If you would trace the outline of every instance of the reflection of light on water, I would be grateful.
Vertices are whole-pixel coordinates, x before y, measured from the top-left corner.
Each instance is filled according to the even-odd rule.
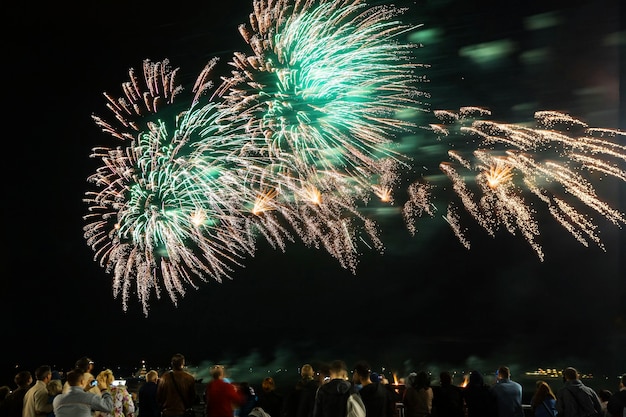
[[[525,375],[531,377],[555,378],[562,378],[562,371],[555,368],[546,368],[548,369],[536,368],[538,370],[525,372]],[[582,374],[578,374],[580,379],[592,379],[594,374]]]
[[[551,368],[546,369],[538,368],[537,370],[533,371],[526,372],[525,375],[530,376],[537,376],[553,378],[557,378],[562,376],[562,372],[561,371],[557,371],[557,369]]]

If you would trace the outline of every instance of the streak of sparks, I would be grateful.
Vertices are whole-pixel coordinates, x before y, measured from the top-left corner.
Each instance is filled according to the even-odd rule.
[[[626,223],[626,215],[600,199],[591,181],[583,173],[596,171],[625,182],[625,170],[619,167],[626,159],[626,147],[594,136],[598,134],[611,137],[624,136],[623,132],[607,129],[591,129],[583,122],[571,116],[555,111],[542,111],[535,114],[539,127],[533,128],[481,120],[472,121],[471,114],[467,113],[454,117],[449,111],[438,114],[451,126],[460,122],[459,132],[463,135],[472,135],[483,140],[473,154],[473,160],[453,151],[448,152],[453,163],[443,163],[439,166],[452,182],[454,190],[468,213],[491,235],[501,226],[514,235],[518,230],[543,261],[544,255],[538,237],[540,233],[535,211],[531,207],[536,200],[545,204],[552,217],[583,245],[588,246],[587,238],[605,250],[591,216],[595,212],[619,227]],[[467,176],[461,176],[454,167],[454,161],[473,175],[476,187],[470,187],[466,180]],[[453,230],[465,245],[464,238],[458,233],[459,229],[456,225]],[[557,130],[558,126],[572,133],[567,134]],[[520,181],[514,181],[514,176],[520,176]]]
[[[403,10],[389,5],[369,6],[364,0],[272,1],[254,0],[249,23],[238,28],[250,52],[234,52],[230,63],[233,69],[214,90],[211,76],[218,59],[211,59],[198,76],[186,101],[169,61],[144,61],[141,76],[131,69],[120,98],[104,93],[112,120],[93,115],[94,123],[120,146],[94,148],[92,155],[103,163],[87,180],[97,189],[86,193],[85,201],[89,207],[83,234],[97,261],[113,276],[113,295],[121,297],[125,311],[132,293],[136,294],[147,316],[152,295],[159,299],[165,290],[174,304],[191,288],[197,289],[202,281],[229,279],[235,267],[243,267],[245,258],[255,254],[258,237],[282,252],[297,239],[312,249],[323,249],[344,268],[356,273],[361,247],[385,251],[376,220],[365,215],[368,204],[392,204],[399,195],[407,195],[401,212],[410,235],[417,235],[417,218],[437,212],[438,189],[427,177],[409,181],[406,191],[401,186],[413,167],[413,160],[398,149],[398,136],[407,133],[416,134],[418,128],[412,119],[400,116],[404,111],[429,112],[422,100],[429,96],[418,87],[425,78],[418,73],[429,66],[414,59],[419,45],[403,42],[401,36],[419,27],[402,23]],[[586,247],[591,241],[604,250],[593,213],[620,227],[626,223],[625,215],[600,198],[593,184],[598,175],[626,183],[626,148],[617,141],[626,135],[618,130],[592,127],[569,115],[555,111],[537,111],[535,128],[486,120],[492,113],[486,108],[470,106],[457,110],[433,110],[438,123],[429,123],[417,140],[427,143],[452,143],[439,167],[453,187],[444,218],[462,245],[469,250],[471,245],[456,203],[489,235],[496,238],[499,229],[522,236],[542,261],[545,256],[541,245],[537,206],[543,206],[564,229]],[[455,140],[469,137],[476,146],[471,150]],[[425,171],[430,170],[422,160],[417,161]]]

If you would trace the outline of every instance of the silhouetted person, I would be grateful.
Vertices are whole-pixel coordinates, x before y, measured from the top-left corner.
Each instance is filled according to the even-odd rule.
[[[387,415],[391,417],[395,416],[397,412],[397,406],[402,403],[402,400],[404,388],[404,381],[402,381],[402,385],[401,387],[395,384],[390,384],[389,380],[384,374],[380,374],[373,372],[369,375],[372,382],[378,382],[387,392],[387,398],[388,402],[387,409]]]
[[[157,390],[158,372],[154,370],[151,370],[145,374],[146,382],[139,388],[138,395],[138,399],[139,417],[160,417],[161,414],[159,406],[156,399]]]
[[[250,412],[256,407],[257,407],[258,397],[253,387],[246,381],[242,381],[234,384],[237,388],[240,393],[244,396],[244,401],[237,410],[235,408],[235,417],[247,417]]]
[[[312,417],[316,393],[319,386],[319,380],[315,376],[314,368],[309,364],[304,364],[300,371],[300,378],[295,385],[292,391],[288,394],[284,400],[282,415],[284,417]]]
[[[544,381],[537,381],[536,385],[536,389],[531,400],[531,407],[534,417],[556,417],[557,412],[556,409],[556,397],[548,383]]]
[[[452,375],[447,371],[442,371],[439,376],[440,378],[440,385],[437,387],[433,387],[433,406],[432,415],[438,417],[464,417],[464,406],[462,392],[461,388],[452,384]]]
[[[360,361],[355,365],[353,377],[353,382],[361,387],[359,392],[365,406],[367,417],[387,417],[389,409],[389,398],[387,389],[377,379],[376,383],[371,380],[371,370],[369,364],[364,361]]]
[[[601,390],[597,392],[600,401],[602,412],[602,413],[600,417],[610,417],[607,410],[608,402],[611,397],[613,394],[610,390],[604,389]]]
[[[563,378],[565,382],[565,386],[558,390],[556,395],[557,399],[556,407],[559,415],[567,417],[585,417],[597,412],[599,416],[601,412],[601,407],[599,398],[593,389],[583,384],[579,377],[578,371],[572,367],[568,367],[563,372]]]
[[[25,395],[30,388],[33,380],[32,375],[29,371],[21,371],[15,376],[14,381],[18,388],[6,397],[4,404],[3,417],[22,417],[22,413]]]
[[[5,386],[0,386],[0,417],[4,416],[3,415],[3,405],[6,398],[11,392],[11,390],[9,386],[3,385]]]
[[[405,381],[405,390],[403,394],[403,400],[405,415],[405,417],[426,417],[430,415],[432,411],[433,399],[433,391],[430,385],[430,378],[426,371],[419,371],[419,372],[409,374]]]
[[[495,399],[490,391],[490,386],[485,383],[482,374],[478,371],[472,370],[469,375],[468,385],[463,390],[463,396],[467,413],[467,417],[496,417],[496,412]]]
[[[620,379],[619,386],[618,385],[619,390],[613,394],[607,403],[607,412],[609,416],[614,417],[626,417],[626,374],[623,374]]]
[[[356,391],[348,379],[347,367],[344,361],[336,360],[330,363],[329,372],[329,380],[320,386],[317,392],[315,400],[315,404],[313,412],[313,417],[345,417],[347,408],[347,398],[350,393]]]
[[[524,417],[524,412],[522,406],[522,387],[519,383],[512,381],[509,368],[505,366],[501,366],[498,370],[498,372],[496,384],[491,387],[491,391],[495,397],[497,413],[498,417]]]
[[[185,357],[181,354],[174,354],[171,360],[171,364],[172,370],[164,373],[161,377],[157,386],[157,402],[161,408],[163,417],[182,417],[186,409],[191,408],[194,404],[196,399],[195,380],[191,374],[184,370],[185,362]]]
[[[261,408],[272,417],[280,417],[283,404],[283,396],[276,391],[276,387],[274,379],[270,377],[266,377],[262,382],[261,391],[259,392],[256,406]]]

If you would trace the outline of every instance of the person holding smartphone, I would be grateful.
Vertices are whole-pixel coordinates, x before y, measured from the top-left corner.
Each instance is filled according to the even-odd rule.
[[[114,409],[110,412],[97,412],[95,417],[133,417],[135,413],[135,404],[131,395],[125,385],[121,384],[118,384],[111,369],[106,369],[100,372],[96,378],[99,388],[103,391],[108,390],[112,395],[114,403]]]
[[[67,381],[70,387],[67,392],[57,395],[52,402],[53,407],[53,411],[56,417],[91,417],[95,411],[102,412],[111,412],[114,406],[113,399],[110,392],[105,388],[101,394],[95,394],[90,392],[86,392],[85,387],[90,385],[85,380],[85,376],[82,369],[77,368],[67,374]]]
[[[94,361],[89,358],[85,356],[76,361],[75,368],[79,369],[83,372],[84,390],[98,395],[102,394],[100,390],[93,374],[92,373],[94,366]],[[67,393],[71,387],[66,380],[63,389],[63,393]]]

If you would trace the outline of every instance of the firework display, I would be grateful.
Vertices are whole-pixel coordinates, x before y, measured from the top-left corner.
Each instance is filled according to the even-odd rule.
[[[519,232],[528,242],[542,261],[544,256],[541,246],[536,239],[540,232],[531,201],[545,204],[550,215],[584,246],[588,246],[589,240],[604,249],[590,213],[582,211],[582,207],[602,216],[618,227],[626,223],[626,216],[600,199],[593,185],[584,173],[615,177],[622,181],[626,180],[626,170],[622,169],[626,160],[626,147],[613,141],[626,134],[617,130],[589,128],[585,123],[570,116],[556,111],[544,111],[534,114],[539,127],[534,128],[473,119],[472,114],[478,110],[471,108],[464,108],[452,115],[461,134],[479,137],[479,144],[468,159],[452,149],[448,153],[452,162],[442,162],[440,167],[453,183],[453,187],[464,207],[491,236],[501,226],[511,233]],[[480,198],[476,199],[467,184],[468,177],[473,180]],[[460,229],[454,229],[461,242],[467,242]],[[445,121],[449,120],[450,112],[438,115]],[[457,172],[460,168],[472,174],[462,176]],[[437,131],[449,133],[444,125],[438,126]],[[534,200],[524,197],[525,192],[534,195]]]
[[[132,70],[119,98],[105,94],[111,118],[92,116],[98,127],[117,141],[117,147],[94,147],[92,156],[103,163],[89,179],[95,189],[86,193],[85,237],[98,262],[113,276],[114,297],[121,296],[125,310],[134,293],[148,316],[151,297],[161,298],[164,290],[175,305],[189,289],[209,280],[222,281],[255,254],[259,238],[281,252],[295,241],[326,252],[355,274],[362,250],[385,251],[376,219],[367,209],[372,205],[398,205],[397,195],[407,195],[400,211],[411,236],[417,234],[419,218],[435,215],[438,190],[425,176],[406,186],[402,179],[417,162],[402,151],[397,137],[402,134],[419,134],[422,141],[472,137],[473,149],[454,145],[441,158],[440,170],[447,177],[454,192],[444,217],[463,246],[470,249],[470,240],[462,224],[462,210],[492,237],[501,227],[512,234],[520,233],[542,261],[545,256],[539,241],[540,225],[535,208],[541,203],[558,223],[585,247],[591,242],[603,248],[591,211],[619,227],[626,222],[626,216],[601,199],[592,182],[599,174],[626,182],[626,147],[618,143],[625,133],[616,130],[591,128],[562,112],[536,112],[537,127],[491,122],[488,109],[474,107],[432,112],[424,102],[428,95],[422,88],[428,66],[417,61],[420,45],[404,42],[402,35],[419,28],[402,22],[403,9],[388,5],[372,6],[361,0],[254,1],[249,23],[238,28],[249,51],[232,54],[230,74],[216,83],[211,77],[218,60],[212,59],[198,76],[187,99],[169,62],[144,61],[140,77]],[[440,122],[418,127],[411,114],[432,113]]]

